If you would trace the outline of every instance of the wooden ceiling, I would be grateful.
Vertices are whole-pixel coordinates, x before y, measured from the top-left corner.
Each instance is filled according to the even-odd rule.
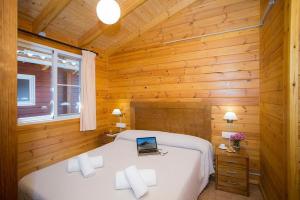
[[[80,47],[83,47],[100,52],[104,52],[110,55],[116,52],[125,45],[153,27],[157,25],[188,6],[197,1],[203,0],[117,0],[121,8],[121,18],[118,23],[111,25],[106,25],[99,21],[96,15],[96,7],[98,0],[19,0],[18,14],[19,28],[36,33],[45,32],[47,37]]]

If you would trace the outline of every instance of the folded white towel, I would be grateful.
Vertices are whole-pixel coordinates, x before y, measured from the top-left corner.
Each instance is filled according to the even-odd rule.
[[[76,172],[80,171],[80,167],[79,163],[78,158],[72,158],[68,160],[67,166],[67,170],[70,174],[72,172]],[[93,157],[89,157],[89,161],[90,161],[93,167],[94,168],[98,168],[103,167],[103,157],[101,156],[97,156]]]
[[[137,198],[139,199],[140,198],[148,192],[148,188],[146,184],[143,180],[139,172],[136,167],[137,166],[130,166],[124,170],[126,178],[136,197]]]
[[[78,156],[78,160],[82,175],[85,177],[89,177],[95,174],[95,170],[92,165],[90,161],[87,153],[83,153],[85,154],[82,154]]]
[[[156,175],[155,170],[151,169],[145,169],[141,170],[138,170],[138,171],[146,185],[149,186],[155,186],[156,184]],[[131,188],[128,182],[124,171],[119,171],[116,173],[115,180],[115,186],[117,190],[128,189],[130,189]]]

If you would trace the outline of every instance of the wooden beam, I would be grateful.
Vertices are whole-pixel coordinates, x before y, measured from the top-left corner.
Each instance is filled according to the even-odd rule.
[[[31,22],[28,20],[19,15],[18,16],[18,28],[22,28],[20,29],[25,30],[27,31],[32,32],[32,22]]]
[[[107,51],[108,55],[111,55],[116,52],[124,46],[129,42],[140,36],[142,34],[169,18],[175,14],[193,3],[197,1],[198,0],[183,0],[185,1],[181,1],[173,6],[154,18],[153,19],[150,23],[143,25],[145,26],[140,27],[138,31],[133,33],[129,35],[121,41],[119,42],[114,46],[110,47]]]
[[[38,33],[46,29],[46,28],[59,14],[71,1],[72,0],[50,0],[50,1],[46,6],[35,20],[34,19],[33,26],[33,32]]]
[[[17,73],[17,63],[16,59],[17,41],[17,0],[0,0],[0,42],[1,46],[0,51],[0,78],[1,82],[0,87],[0,94],[1,98],[0,103],[0,165],[0,200],[17,200],[17,144],[16,129],[17,107],[16,101],[17,79],[16,81]]]
[[[299,12],[300,5],[299,0],[287,0],[284,5],[285,13],[284,17],[285,23],[285,33],[286,33],[284,42],[285,52],[285,58],[287,81],[287,95],[288,99],[287,104],[287,166],[287,188],[288,200],[299,199],[298,182],[299,175],[298,174],[298,154],[297,150],[298,142],[298,102],[299,104],[298,95],[298,76],[299,54],[299,37],[300,33]]]
[[[80,37],[78,43],[80,47],[82,47],[86,46],[95,40],[107,29],[112,26],[110,26],[100,22],[95,25],[95,26],[88,30],[85,34]],[[125,17],[130,13],[143,4],[146,0],[132,0],[128,1],[124,1],[126,2],[121,5],[120,4],[121,10],[121,19]]]

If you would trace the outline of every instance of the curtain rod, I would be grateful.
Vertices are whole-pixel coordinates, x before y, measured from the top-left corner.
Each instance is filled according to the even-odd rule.
[[[66,43],[60,41],[44,36],[34,33],[31,32],[20,28],[18,28],[18,31],[28,34],[29,34],[38,38],[46,40],[60,44],[66,46],[76,49],[81,50],[89,51],[96,54],[97,56],[100,55],[96,52],[88,49],[82,48]]]
[[[275,0],[269,0],[267,7],[264,12],[262,17],[259,23],[260,24],[255,25],[238,28],[212,33],[195,36],[187,38],[173,40],[164,42],[163,44],[170,44],[174,43],[187,41],[195,39],[199,39],[200,38],[205,37],[222,34],[239,31],[245,30],[252,29],[260,27],[264,25],[264,22],[266,17],[270,11],[271,9],[274,5],[276,3]]]

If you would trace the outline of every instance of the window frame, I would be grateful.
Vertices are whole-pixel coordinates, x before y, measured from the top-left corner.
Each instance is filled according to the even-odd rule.
[[[18,101],[17,99],[17,106],[23,107],[28,106],[34,106],[36,102],[35,87],[35,75],[21,74],[17,74],[17,80],[19,79],[28,80],[29,82],[29,101]]]
[[[52,113],[49,115],[29,117],[18,118],[18,125],[33,124],[39,123],[43,123],[62,120],[75,119],[80,117],[80,110],[79,108],[79,113],[74,113],[62,115],[58,115],[58,96],[57,92],[58,80],[57,78],[58,74],[58,55],[60,54],[72,57],[78,59],[80,59],[79,74],[79,87],[81,91],[81,87],[82,89],[80,78],[81,80],[81,65],[82,57],[81,55],[69,52],[55,48],[33,42],[27,41],[22,39],[18,39],[18,47],[21,46],[27,48],[35,49],[37,50],[40,48],[49,52],[52,52],[51,78],[51,84],[52,98],[51,102],[52,108]],[[25,62],[24,61],[28,62],[28,60],[25,60],[17,55],[17,61]]]

